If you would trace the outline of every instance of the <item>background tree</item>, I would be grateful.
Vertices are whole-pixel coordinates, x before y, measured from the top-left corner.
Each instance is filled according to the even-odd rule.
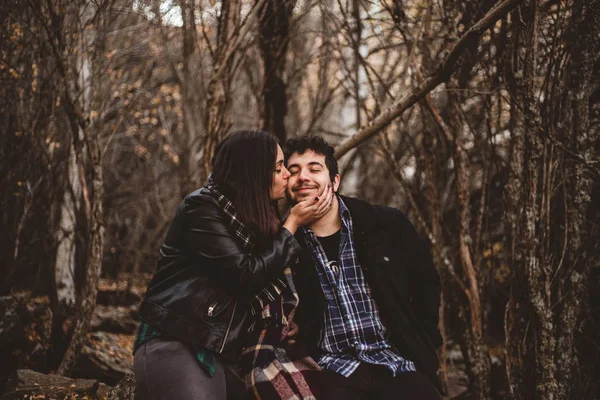
[[[94,306],[99,273],[124,283],[123,300],[141,277],[153,272],[164,233],[181,197],[203,184],[208,174],[215,144],[234,129],[256,127],[271,129],[280,139],[305,134],[319,134],[335,145],[343,177],[342,192],[402,209],[429,241],[442,282],[441,330],[445,341],[440,351],[442,379],[456,396],[456,382],[465,379],[472,399],[594,399],[598,394],[600,264],[598,244],[599,208],[600,26],[598,1],[506,1],[318,0],[292,1],[248,0],[111,0],[91,2],[51,0],[38,3],[25,0],[1,3],[0,88],[0,184],[8,189],[0,195],[1,251],[9,257],[0,271],[0,294],[24,296],[25,301],[48,295],[53,321],[49,350],[28,358],[11,358],[1,375],[14,368],[28,366],[67,373],[81,345]]]

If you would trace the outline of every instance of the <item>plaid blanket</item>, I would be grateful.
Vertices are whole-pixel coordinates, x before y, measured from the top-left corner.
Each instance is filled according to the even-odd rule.
[[[244,372],[244,383],[247,390],[248,397],[254,399],[318,399],[321,385],[322,371],[316,362],[305,354],[304,349],[300,347],[292,340],[281,340],[282,332],[281,327],[272,326],[261,329],[256,329],[250,333],[249,341],[255,343],[245,348],[240,359],[241,368]]]
[[[293,281],[291,270],[288,266],[281,276],[271,282],[249,302],[249,307],[254,319],[249,333],[246,347],[242,353],[239,366],[249,398],[258,399],[315,399],[320,385],[320,368],[314,360],[306,355],[301,348],[292,340],[288,340],[287,334],[292,323],[299,300]],[[256,240],[255,236],[237,217],[234,205],[223,195],[210,179],[205,186],[217,201],[229,219],[231,228],[242,242],[246,251],[252,253]]]

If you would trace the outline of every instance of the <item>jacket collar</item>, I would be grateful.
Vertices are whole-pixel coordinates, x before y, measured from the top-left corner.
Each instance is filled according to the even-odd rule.
[[[379,219],[376,214],[372,205],[364,200],[340,195],[346,206],[350,212],[355,232],[361,232],[375,230],[379,223]]]

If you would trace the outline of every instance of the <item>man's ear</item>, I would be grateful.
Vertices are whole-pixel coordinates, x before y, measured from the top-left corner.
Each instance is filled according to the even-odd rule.
[[[333,190],[336,194],[339,187],[340,183],[340,175],[338,174],[336,174],[333,181]]]

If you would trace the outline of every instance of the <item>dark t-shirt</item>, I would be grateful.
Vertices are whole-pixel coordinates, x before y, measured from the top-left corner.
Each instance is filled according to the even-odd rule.
[[[327,257],[328,264],[333,271],[337,277],[339,273],[339,251],[341,236],[341,229],[332,235],[324,237],[317,237]]]

